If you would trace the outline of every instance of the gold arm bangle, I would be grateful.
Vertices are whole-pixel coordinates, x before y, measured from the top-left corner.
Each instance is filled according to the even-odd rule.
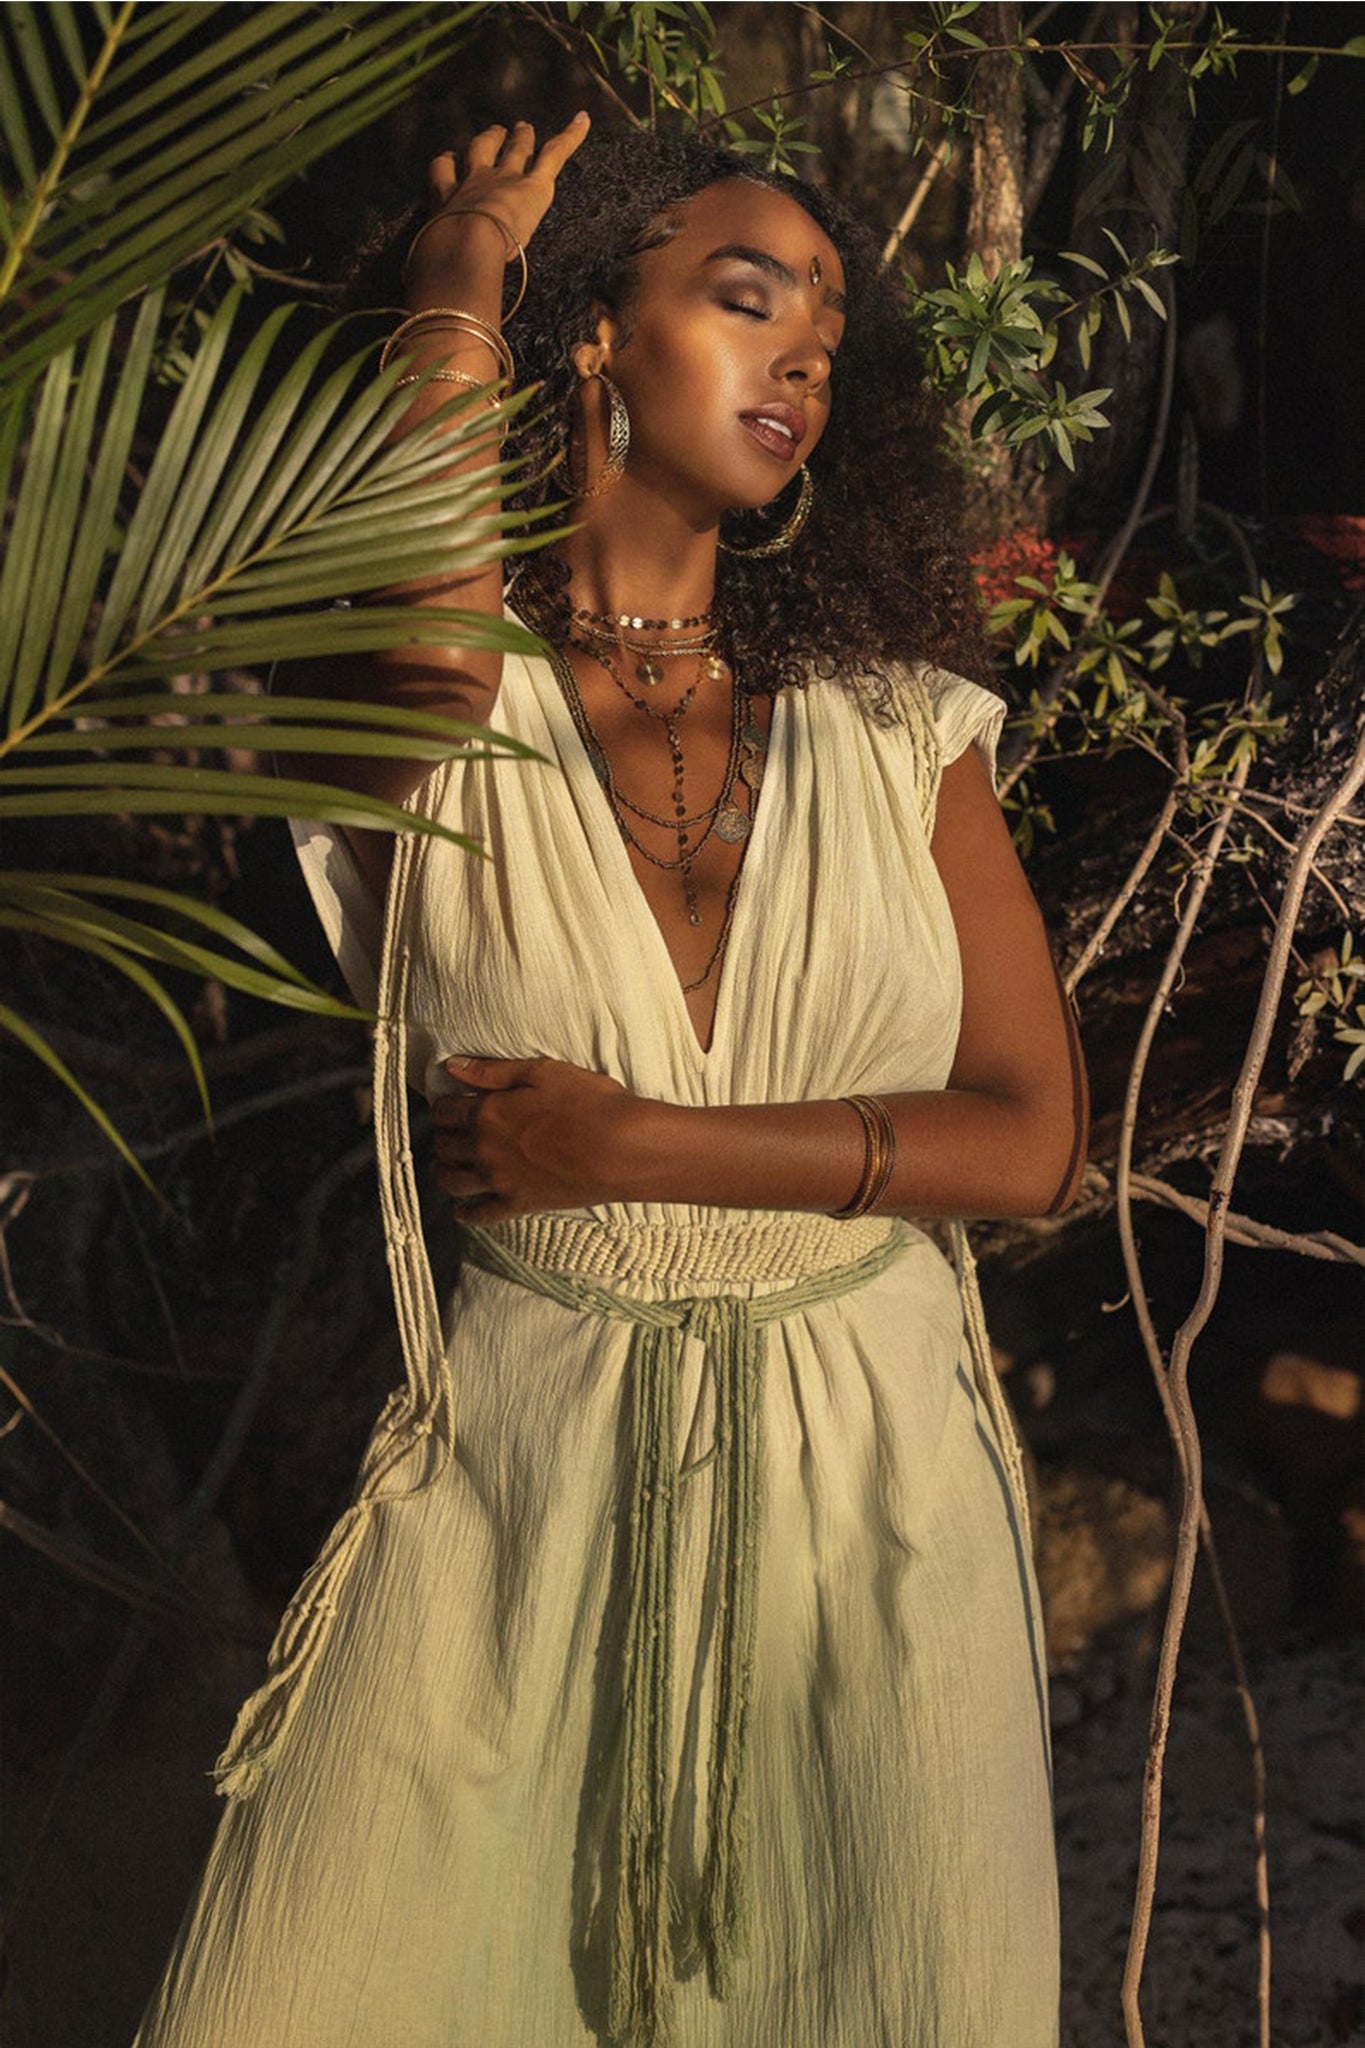
[[[515,383],[515,362],[507,342],[498,330],[475,314],[456,308],[430,308],[408,317],[385,342],[378,362],[381,371],[388,367],[405,339],[432,326],[447,326],[466,333],[486,346],[493,355],[509,384]]]
[[[502,317],[506,320],[512,318],[522,304],[528,288],[529,272],[525,248],[509,225],[501,217],[489,210],[477,207],[447,208],[432,216],[420,226],[409,245],[402,267],[401,278],[406,282],[414,253],[421,240],[429,231],[445,221],[470,215],[487,219],[497,226],[503,236],[506,249],[505,265],[516,259],[520,267],[519,289],[512,305]]]
[[[439,369],[406,373],[395,381],[395,390],[425,382],[452,384],[483,395],[489,409],[496,413],[501,403],[498,393],[490,388],[489,382],[464,371]],[[506,439],[508,428],[504,422],[499,438],[500,445]]]
[[[489,380],[477,378],[468,372],[439,369],[407,373],[397,379],[394,388],[398,389],[424,381],[456,384],[474,391],[486,391]]]
[[[894,1125],[885,1104],[879,1098],[859,1095],[839,1099],[856,1111],[863,1126],[865,1145],[863,1170],[857,1190],[849,1203],[830,1212],[831,1217],[838,1220],[848,1220],[867,1214],[883,1196],[894,1168],[896,1153]]]

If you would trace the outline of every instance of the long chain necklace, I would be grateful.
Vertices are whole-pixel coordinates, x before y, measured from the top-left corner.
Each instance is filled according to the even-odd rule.
[[[704,678],[718,681],[725,668],[714,648],[698,656],[698,673],[690,685],[667,711],[636,694],[627,683],[603,634],[570,634],[570,643],[594,659],[637,710],[663,728],[673,771],[673,816],[662,816],[626,797],[617,785],[610,761],[585,707],[571,664],[561,649],[552,649],[553,665],[577,731],[607,799],[622,839],[654,866],[679,874],[689,924],[698,928],[703,922],[695,882],[694,863],[712,834],[733,845],[749,837],[763,775],[768,739],[756,722],[746,716],[738,677],[732,678],[731,735],[722,785],[714,801],[695,813],[688,810],[685,789],[685,763],[680,726]],[[681,986],[687,994],[703,986],[715,970],[730,934],[741,871],[737,868],[728,889],[718,937],[700,977]],[[674,832],[678,851],[676,857],[661,856],[643,842],[631,819]],[[748,810],[734,800],[737,779],[750,791]]]

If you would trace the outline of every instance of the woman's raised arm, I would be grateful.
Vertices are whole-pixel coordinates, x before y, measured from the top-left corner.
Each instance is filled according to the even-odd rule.
[[[404,332],[398,346],[414,373],[435,367],[439,376],[416,388],[400,434],[448,400],[452,382],[495,383],[506,368],[498,356],[505,265],[530,242],[553,199],[556,177],[587,134],[589,117],[581,113],[538,149],[531,124],[489,128],[470,142],[461,176],[451,151],[436,157],[430,167],[431,212],[412,246],[405,282],[408,316],[427,316]],[[293,664],[282,675],[280,689],[371,702],[378,700],[474,722],[486,722],[499,687],[502,658],[493,650],[452,645],[402,644],[376,655]],[[431,577],[375,594],[386,604],[449,606],[501,617],[503,602],[502,564],[497,557],[456,577]],[[427,776],[431,763],[401,758],[320,755],[300,761],[299,774],[342,783],[399,802]],[[483,453],[452,465],[452,474],[485,458]]]

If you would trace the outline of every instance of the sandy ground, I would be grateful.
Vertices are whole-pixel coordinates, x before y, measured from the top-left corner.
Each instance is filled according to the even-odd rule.
[[[1365,1741],[1361,1738],[1365,1643],[1355,1640],[1286,1650],[1260,1661],[1251,1674],[1266,1752],[1272,1946],[1271,2041],[1275,2048],[1319,2048],[1365,2041]],[[1221,1652],[1195,1649],[1183,1662],[1168,1754],[1159,1879],[1141,2005],[1148,2048],[1257,2048],[1257,1914],[1253,1879],[1252,1780],[1243,1716]],[[1054,1762],[1063,1908],[1063,2048],[1123,2048],[1119,1993],[1135,1879],[1141,1774],[1147,1735],[1148,1692],[1097,1656],[1077,1677],[1054,1682]]]

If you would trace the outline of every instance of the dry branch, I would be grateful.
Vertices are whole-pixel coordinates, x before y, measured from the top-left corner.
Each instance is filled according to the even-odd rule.
[[[1145,2048],[1139,2000],[1153,1904],[1159,1849],[1162,1784],[1172,1698],[1202,1516],[1198,1436],[1189,1395],[1188,1371],[1191,1352],[1212,1311],[1221,1283],[1228,1207],[1282,995],[1298,919],[1319,845],[1365,783],[1365,727],[1362,723],[1349,768],[1300,837],[1289,872],[1270,947],[1257,1010],[1232,1098],[1228,1123],[1211,1194],[1203,1276],[1195,1305],[1177,1332],[1165,1376],[1165,1391],[1184,1446],[1182,1501],[1178,1537],[1154,1698],[1144,1784],[1138,1876],[1122,1993],[1128,2048]],[[1269,2040],[1266,1905],[1262,1900],[1262,1962],[1259,2000],[1262,2043]]]
[[[1293,1233],[1229,1209],[1224,1212],[1227,1240],[1245,1248],[1285,1251],[1326,1262],[1365,1266],[1365,1247],[1331,1231]],[[1130,1177],[1130,1191],[1134,1198],[1161,1204],[1205,1228],[1211,1213],[1210,1203],[1185,1193],[1158,1177],[1134,1173]],[[1100,1169],[1090,1166],[1085,1173],[1085,1190],[1104,1197],[1112,1194],[1112,1185]]]

